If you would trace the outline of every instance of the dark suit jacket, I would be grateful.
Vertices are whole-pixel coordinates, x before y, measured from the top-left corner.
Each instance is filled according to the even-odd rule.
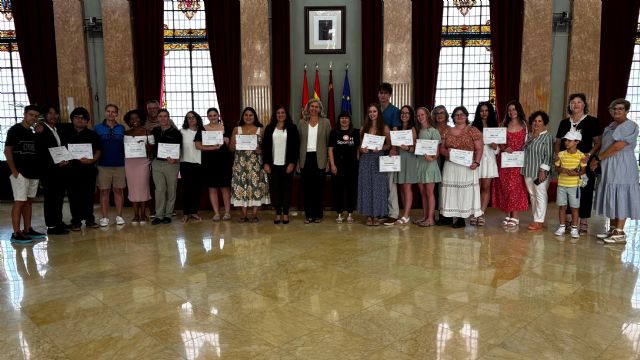
[[[298,130],[295,124],[291,124],[286,127],[287,135],[285,161],[286,165],[291,164],[297,164],[299,157],[299,143],[300,143]],[[273,138],[272,138],[275,126],[270,124],[266,126],[263,139],[262,146],[263,163],[272,166],[273,164]]]

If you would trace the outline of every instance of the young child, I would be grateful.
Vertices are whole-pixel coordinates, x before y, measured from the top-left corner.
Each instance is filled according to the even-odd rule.
[[[581,181],[581,176],[586,172],[586,158],[584,154],[577,149],[577,145],[582,139],[581,133],[574,131],[568,131],[563,139],[566,149],[558,154],[558,158],[555,163],[556,170],[559,175],[558,179],[557,196],[556,202],[559,207],[559,217],[560,225],[554,234],[560,236],[565,234],[565,222],[566,206],[570,205],[572,217],[570,234],[571,232],[572,243],[576,243],[579,238],[578,224],[579,220],[579,215],[578,213],[580,204],[579,193],[579,189]]]

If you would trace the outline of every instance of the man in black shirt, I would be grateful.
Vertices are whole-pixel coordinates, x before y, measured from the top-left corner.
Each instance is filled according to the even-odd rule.
[[[12,174],[10,178],[14,200],[12,211],[12,219],[13,233],[11,239],[13,243],[31,243],[33,238],[42,238],[46,236],[36,231],[31,227],[32,207],[32,202],[37,193],[39,173],[35,136],[32,129],[40,113],[36,105],[29,105],[25,107],[23,120],[9,129],[6,140],[4,153]],[[21,218],[25,229],[20,229]]]

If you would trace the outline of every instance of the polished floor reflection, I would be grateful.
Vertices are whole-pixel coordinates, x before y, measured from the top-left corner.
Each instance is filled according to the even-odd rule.
[[[15,246],[10,243],[10,204],[0,204],[0,359],[479,359],[636,359],[640,357],[640,246],[639,223],[628,223],[629,243],[625,246],[606,246],[587,235],[574,245],[553,235],[557,207],[549,207],[550,228],[542,232],[528,232],[525,226],[507,233],[500,225],[501,215],[490,211],[486,228],[420,228],[412,225],[367,227],[359,223],[335,225],[329,212],[324,223],[304,225],[299,215],[288,225],[273,225],[270,212],[262,212],[260,224],[203,221],[199,223],[111,227],[57,236],[30,246]],[[604,220],[596,218],[590,228],[592,235],[601,230]],[[43,206],[37,203],[33,213],[40,218]]]

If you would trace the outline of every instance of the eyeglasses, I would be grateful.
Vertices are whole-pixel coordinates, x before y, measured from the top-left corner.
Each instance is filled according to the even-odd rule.
[[[457,113],[453,115],[455,116],[454,117],[464,116],[468,116],[463,113]]]
[[[625,107],[623,106],[618,106],[614,107],[608,109],[613,112],[616,111],[622,111],[622,112],[626,111]]]

